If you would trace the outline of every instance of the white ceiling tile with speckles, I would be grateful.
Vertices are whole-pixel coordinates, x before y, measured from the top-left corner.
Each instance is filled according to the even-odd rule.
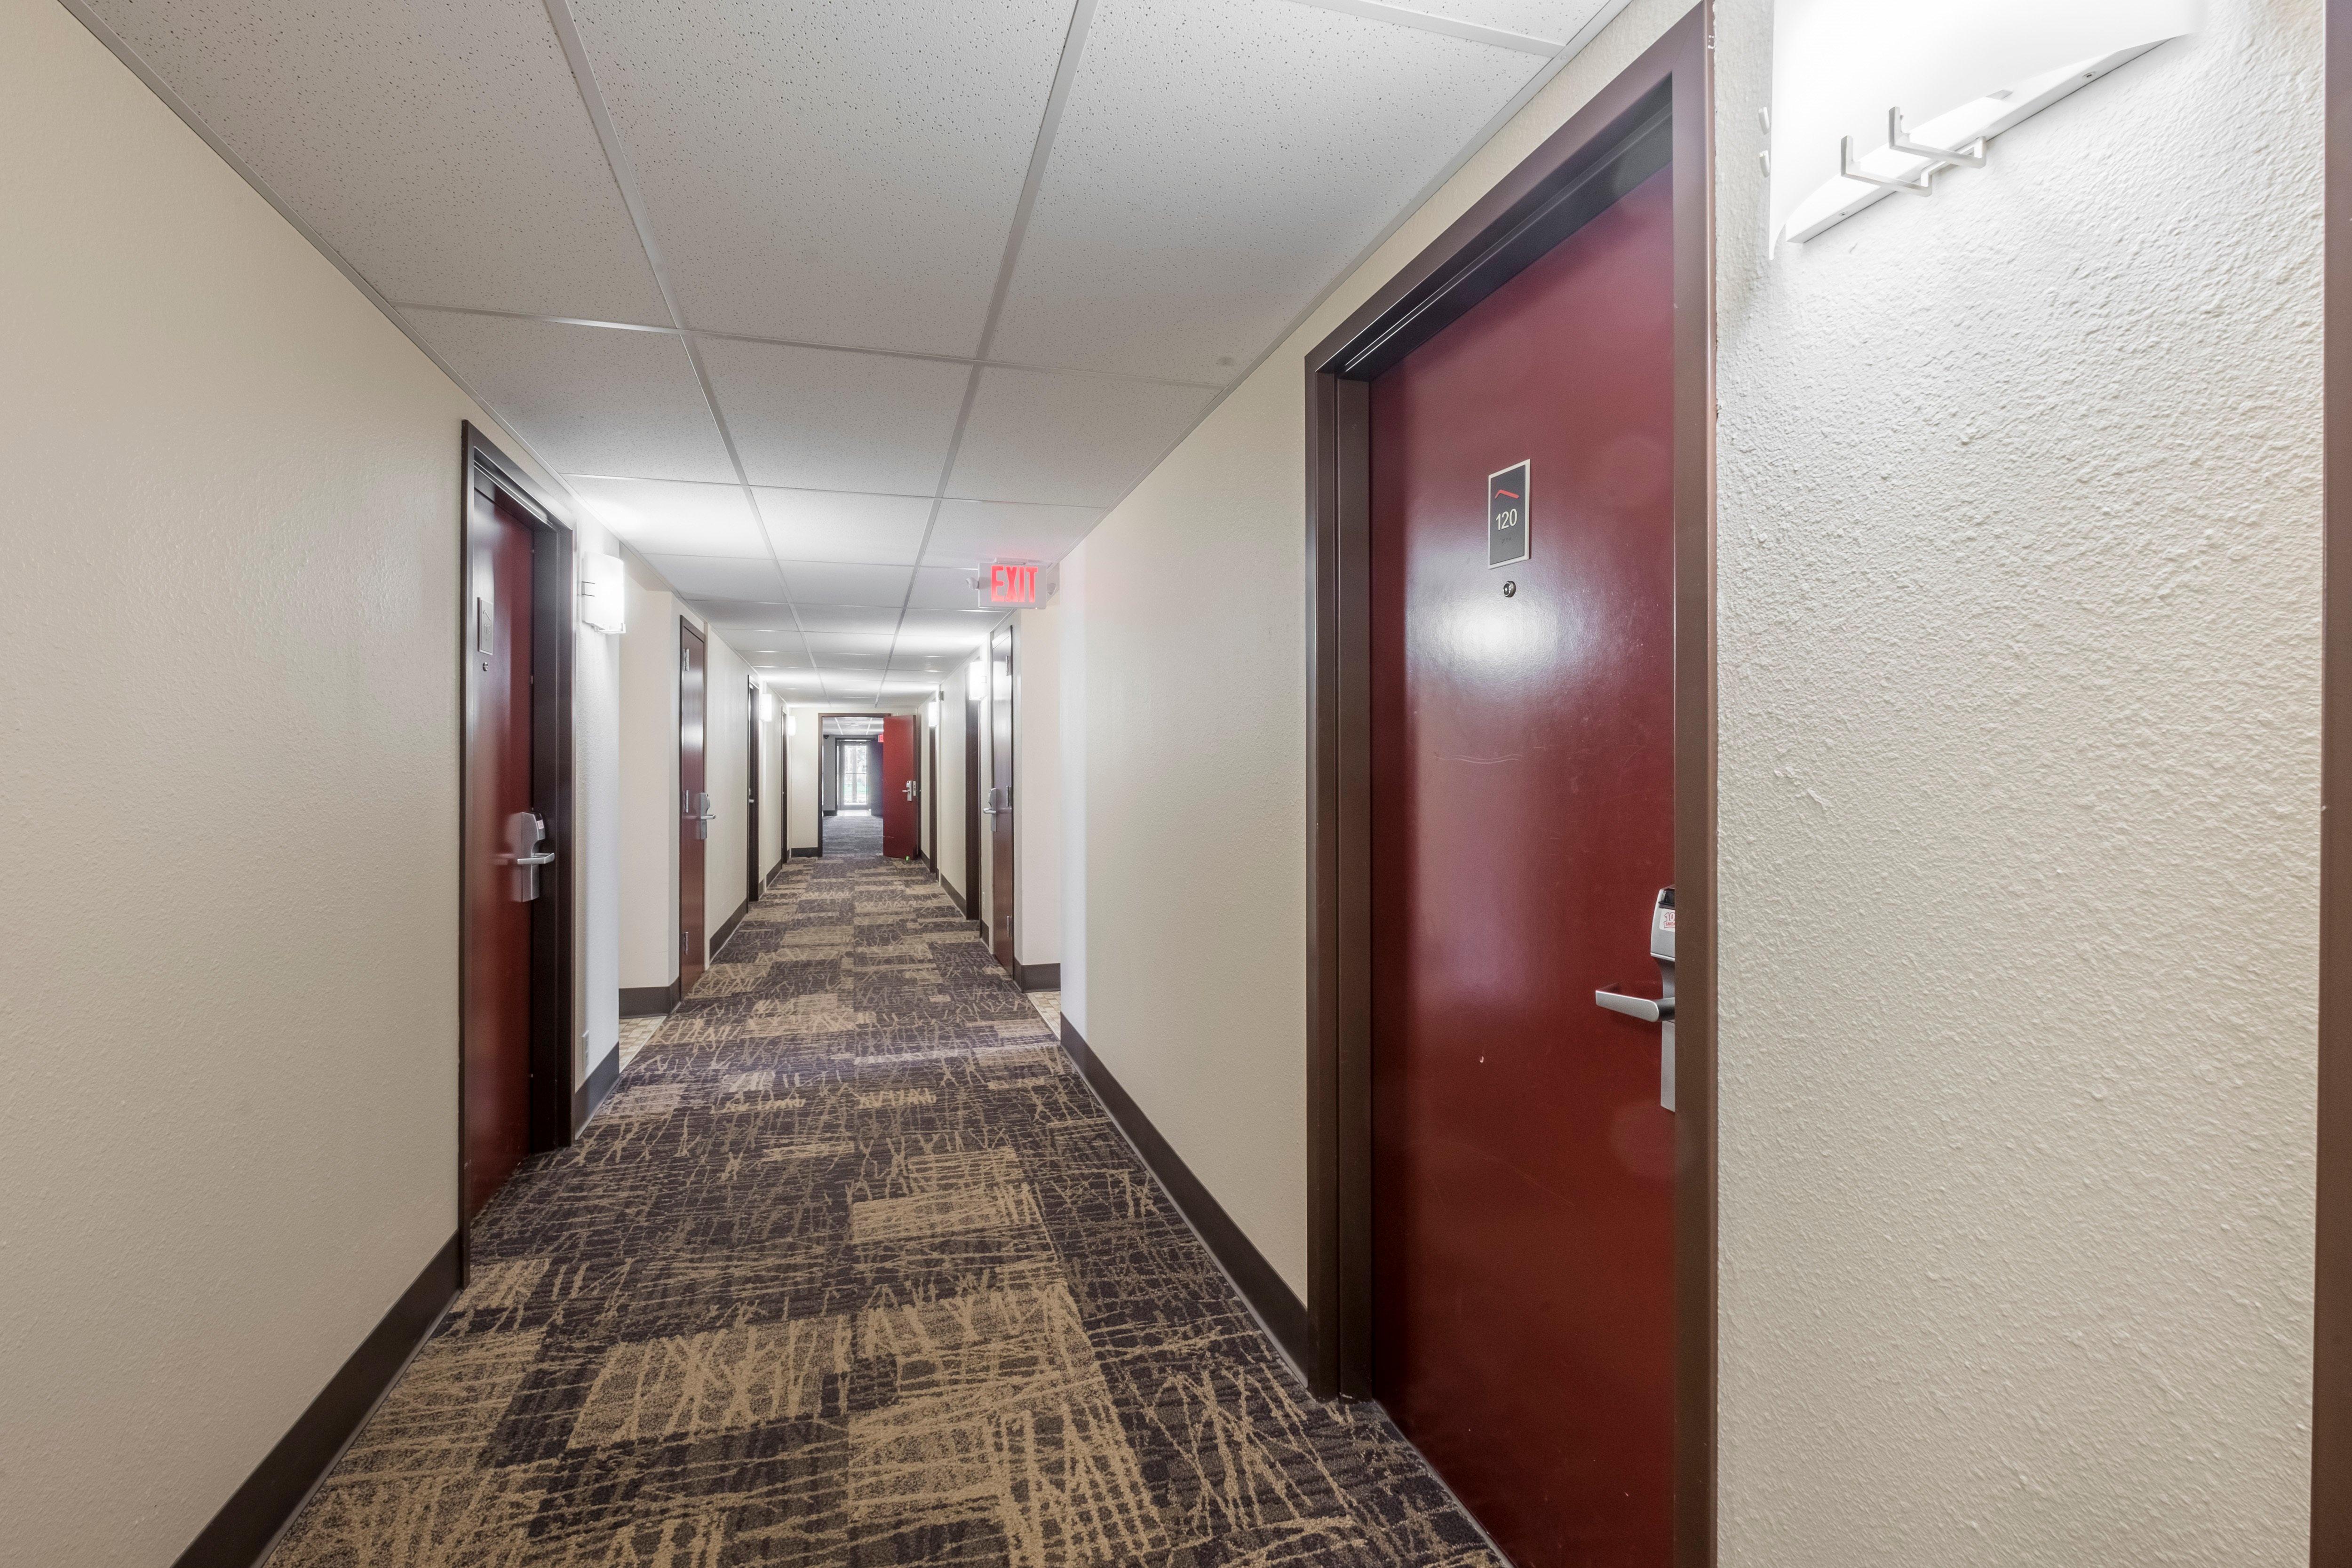
[[[923,555],[923,564],[969,567],[986,560],[1057,562],[1092,529],[1104,513],[1096,508],[956,500],[943,501]]]
[[[928,497],[845,493],[836,491],[763,489],[755,492],[776,555],[785,561],[835,562],[909,565],[915,563],[934,504]]]
[[[545,11],[536,0],[408,0],[397,5],[322,0],[294,5],[257,0],[91,0],[99,17],[138,53],[272,189],[379,290],[394,300],[655,322],[664,320],[653,277]]]
[[[1003,360],[1222,383],[1236,377],[1543,65],[1540,56],[1351,15],[1262,0],[1102,0],[1060,124],[992,353]]]
[[[679,592],[691,597],[713,597],[732,600],[754,600],[781,593],[782,580],[772,559],[764,555],[750,558],[648,554],[646,559]]]
[[[982,373],[948,493],[962,499],[1013,500],[1101,508],[1115,504],[1193,424],[1213,395],[1208,389],[1085,374],[1060,374],[992,367]]]
[[[614,331],[436,310],[404,311],[414,329],[465,378],[495,415],[559,470],[633,478],[725,481],[737,478],[680,338],[668,334]]]
[[[1607,5],[1607,0],[1382,0],[1398,8],[1519,34],[1525,37],[1562,44],[1573,39]]]
[[[929,360],[794,348],[724,340],[703,340],[699,352],[749,478],[755,485],[929,495],[936,490],[970,373],[964,365]]]
[[[632,157],[674,293],[688,325],[771,337],[960,354],[974,353],[1070,16],[1069,0],[572,0],[597,79]]]
[[[643,553],[724,556],[756,556],[766,552],[769,544],[740,485],[572,476],[566,477],[572,490],[617,535]]]

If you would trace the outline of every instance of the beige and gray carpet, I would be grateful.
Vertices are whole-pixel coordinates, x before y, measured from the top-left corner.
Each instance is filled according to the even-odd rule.
[[[918,868],[865,859],[793,861],[574,1146],[529,1163],[477,1225],[474,1281],[286,1538],[274,1568],[735,1567],[741,1564],[905,1565],[1490,1568],[1494,1560],[1413,1453],[1375,1410],[1309,1400],[1056,1049],[1044,1023]]]

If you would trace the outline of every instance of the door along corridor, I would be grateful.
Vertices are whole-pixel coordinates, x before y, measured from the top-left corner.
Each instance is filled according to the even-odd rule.
[[[289,1531],[274,1568],[519,1564],[1321,1564],[1430,1568],[1494,1563],[1473,1526],[1374,1406],[1314,1402],[1066,1060],[1045,1024],[919,867],[863,858],[791,861],[573,1145],[528,1163],[480,1216],[467,1290]]]

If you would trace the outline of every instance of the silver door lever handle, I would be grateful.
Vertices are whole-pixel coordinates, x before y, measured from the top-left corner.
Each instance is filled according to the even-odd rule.
[[[1654,1023],[1674,1018],[1675,1003],[1672,996],[1652,999],[1601,990],[1595,993],[1596,1003],[1601,1007],[1633,1017],[1642,1021]]]

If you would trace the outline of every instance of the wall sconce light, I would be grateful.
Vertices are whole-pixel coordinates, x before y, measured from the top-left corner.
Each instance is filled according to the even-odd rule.
[[[971,700],[977,700],[985,695],[987,688],[987,673],[985,661],[976,657],[967,668],[967,694]]]
[[[758,705],[758,715],[761,722],[772,722],[776,716],[776,705],[773,694],[763,689],[760,694]]]
[[[611,636],[625,632],[625,571],[623,560],[616,555],[584,553],[579,559],[581,620],[586,627]]]
[[[940,723],[941,704],[936,698],[925,703],[925,712],[927,726],[931,729],[937,729]]]
[[[797,716],[787,710],[785,717],[785,733],[788,738],[797,734]]]
[[[1986,142],[2137,57],[2200,26],[2202,0],[1780,0],[1774,10],[1774,100],[1765,122],[1771,148],[1763,166],[1771,182],[1772,241],[1805,242],[1896,192],[1927,196],[1937,173],[1986,164]]]

